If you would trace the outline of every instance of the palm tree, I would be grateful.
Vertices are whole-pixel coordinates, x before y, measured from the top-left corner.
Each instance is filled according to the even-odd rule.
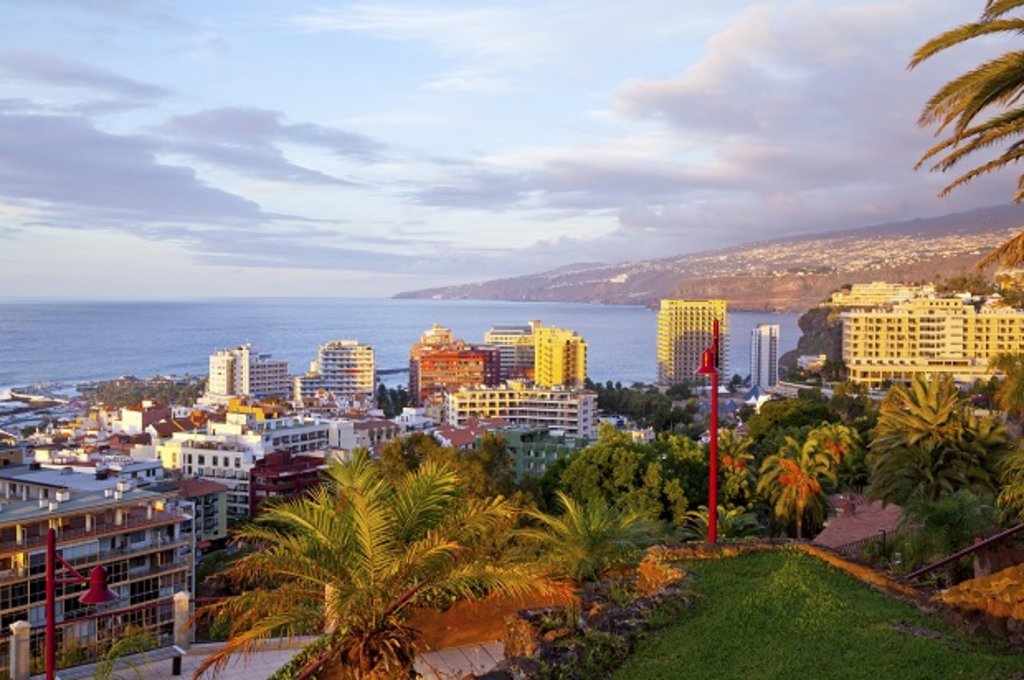
[[[857,431],[845,425],[837,423],[824,423],[808,432],[808,441],[813,442],[824,452],[828,454],[837,468],[848,455],[856,452],[859,447],[860,440]]]
[[[335,629],[317,660],[340,666],[342,677],[382,678],[408,674],[414,658],[417,633],[403,625],[403,614],[410,605],[432,597],[475,598],[493,592],[519,596],[542,584],[536,568],[485,552],[486,538],[492,531],[504,529],[516,510],[506,499],[462,499],[456,476],[447,465],[430,462],[392,480],[365,452],[358,452],[351,462],[330,464],[323,484],[304,497],[272,505],[253,522],[240,530],[237,538],[259,548],[234,563],[224,575],[243,592],[227,600],[203,609],[199,615],[225,616],[232,622],[230,638],[222,648],[199,666],[196,677],[208,668],[221,669],[231,654],[251,652],[261,639]]]
[[[869,458],[872,468],[868,494],[885,502],[902,503],[917,495],[936,500],[945,494],[961,489],[970,489],[979,494],[992,493],[995,489],[998,459],[1005,449],[1008,439],[1005,427],[994,418],[977,418],[966,399],[948,375],[934,380],[918,375],[909,386],[894,386],[883,405],[870,447]]]
[[[998,144],[1009,143],[1008,149],[994,159],[978,166],[957,178],[942,191],[942,195],[982,174],[1001,168],[1020,159],[1024,154],[1024,146],[1019,138],[1024,132],[1024,108],[1018,105],[1020,96],[1024,93],[1024,78],[1022,72],[1024,52],[1007,53],[992,59],[957,77],[939,89],[925,105],[919,120],[922,126],[938,124],[938,134],[948,131],[947,138],[926,151],[919,162],[918,167],[940,155],[932,167],[932,171],[945,171],[953,167],[965,156]],[[911,69],[939,53],[964,42],[996,34],[1019,34],[1024,28],[1024,19],[1006,15],[1024,5],[1024,0],[988,0],[979,20],[956,27],[937,36],[918,48],[908,65]],[[1017,201],[1024,199],[1024,176],[1018,183]]]
[[[826,497],[825,482],[835,484],[836,480],[831,457],[820,448],[816,442],[808,440],[803,444],[791,436],[786,436],[784,443],[778,452],[766,458],[761,467],[761,476],[756,489],[773,504],[773,513],[778,520],[788,524],[795,524],[797,538],[803,538],[803,528],[808,519],[812,522],[820,522],[823,516]]]
[[[731,539],[763,536],[763,531],[756,514],[743,505],[728,508],[719,504],[717,511],[717,533],[719,539]],[[709,519],[708,509],[707,505],[702,505],[696,510],[687,512],[686,521],[681,531],[686,540],[707,540]]]
[[[718,443],[718,450],[723,478],[721,489],[725,499],[734,504],[745,504],[750,500],[753,480],[753,471],[751,467],[754,457],[750,450],[752,442],[750,438],[736,433],[735,429],[724,429],[719,432]]]
[[[599,577],[611,569],[627,563],[662,532],[659,525],[642,512],[616,509],[595,498],[583,504],[559,490],[556,499],[563,512],[559,515],[552,515],[535,510],[527,510],[525,514],[537,522],[539,526],[521,529],[517,536],[537,542],[545,550],[556,574],[567,577],[579,584],[586,580]]]
[[[1007,145],[1002,153],[961,175],[943,189],[941,196],[979,176],[1017,162],[1024,156],[1024,108],[1018,104],[1024,88],[1024,52],[1014,51],[989,60],[945,84],[926,104],[919,119],[921,126],[938,124],[937,135],[948,131],[948,136],[923,154],[916,167],[933,162],[929,170],[944,172],[954,167],[966,156],[987,150],[996,145]],[[1024,6],[1024,0],[987,0],[979,20],[956,27],[931,39],[916,51],[909,64],[910,69],[955,45],[994,34],[1020,34],[1024,28],[1024,19],[1007,15]],[[976,266],[980,270],[996,262],[1011,268],[1024,262],[1024,230],[979,261]],[[1019,179],[1014,201],[1024,200],[1024,174]]]
[[[1000,463],[1000,478],[1001,486],[997,500],[997,504],[1009,517],[1024,522],[1024,445],[1019,445],[1016,449],[1003,457]]]
[[[1004,377],[1000,382],[996,392],[996,400],[1000,407],[1012,418],[1018,418],[1024,414],[1024,354],[1000,353],[989,362],[990,367],[1003,373]]]
[[[975,495],[963,489],[936,500],[919,497],[912,498],[906,505],[900,528],[901,533],[907,536],[906,547],[906,557],[910,565],[921,565],[949,555],[971,544],[978,535],[996,525],[996,514],[990,497]],[[959,566],[952,562],[947,571],[950,586],[954,581]]]

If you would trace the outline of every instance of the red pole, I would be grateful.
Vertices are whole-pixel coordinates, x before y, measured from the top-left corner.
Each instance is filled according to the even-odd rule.
[[[717,488],[718,466],[718,445],[719,371],[719,340],[719,322],[717,318],[713,321],[713,350],[715,362],[714,370],[711,374],[711,389],[710,442],[709,487],[708,506],[708,540],[712,543],[717,543]]]
[[[56,530],[51,527],[47,531],[46,550],[45,603],[45,680],[54,680],[56,667],[56,616],[55,612],[56,590]]]

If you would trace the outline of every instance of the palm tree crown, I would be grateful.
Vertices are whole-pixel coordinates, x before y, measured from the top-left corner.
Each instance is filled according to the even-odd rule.
[[[515,595],[533,590],[539,583],[535,569],[486,553],[484,536],[509,526],[515,510],[505,499],[465,499],[458,491],[458,479],[448,465],[429,462],[393,481],[385,476],[379,464],[361,451],[351,462],[330,464],[323,484],[304,497],[271,506],[237,536],[259,549],[235,562],[225,576],[242,587],[243,593],[208,608],[206,614],[227,616],[232,622],[231,637],[220,651],[207,659],[197,673],[211,667],[219,670],[233,652],[250,652],[261,638],[312,632],[336,626],[326,656],[343,668],[343,675],[364,678],[391,676],[412,667],[416,634],[402,625],[404,609],[425,597],[442,594],[466,599],[494,592]]]
[[[820,521],[824,513],[825,497],[825,482],[835,484],[836,478],[831,457],[815,440],[809,440],[802,444],[791,436],[787,436],[783,445],[777,453],[767,457],[761,467],[761,476],[757,486],[758,492],[764,494],[773,504],[773,512],[780,521],[795,524],[797,537],[802,539],[805,520]]]
[[[978,176],[1008,165],[1024,156],[1024,140],[1018,139],[1024,131],[1024,107],[1017,105],[1024,88],[1024,51],[1013,51],[991,59],[954,79],[939,89],[926,104],[919,119],[921,125],[938,124],[937,134],[948,133],[945,139],[925,152],[917,166],[933,161],[932,171],[947,171],[968,155],[997,145],[1009,143],[1008,147],[997,157],[966,172],[943,189],[942,195]],[[916,51],[908,66],[912,68],[946,49],[973,39],[996,34],[1018,34],[1024,31],[1024,19],[1007,15],[1024,5],[1024,0],[988,0],[979,20],[959,26],[931,39]],[[1017,201],[1024,199],[1024,175],[1018,183]]]

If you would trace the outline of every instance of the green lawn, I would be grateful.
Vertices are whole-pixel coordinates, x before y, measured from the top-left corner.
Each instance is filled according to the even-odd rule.
[[[699,598],[694,609],[682,613],[678,621],[651,633],[614,677],[624,680],[649,678],[740,679],[776,678],[816,680],[824,678],[886,680],[963,678],[1024,679],[1024,657],[999,646],[959,635],[937,618],[921,613],[909,604],[887,597],[810,555],[787,550],[746,554],[737,557],[691,563],[694,589]],[[926,635],[941,634],[938,639]]]

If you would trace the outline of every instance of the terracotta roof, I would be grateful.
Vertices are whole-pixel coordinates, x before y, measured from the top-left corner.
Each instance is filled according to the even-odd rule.
[[[173,482],[167,485],[170,489],[177,491],[178,495],[183,498],[193,498],[207,495],[213,493],[217,493],[227,491],[228,487],[221,483],[206,479],[185,479],[179,481]]]
[[[824,530],[814,539],[813,543],[831,548],[836,548],[867,539],[879,537],[882,529],[891,534],[897,529],[903,517],[902,507],[892,504],[883,507],[882,501],[870,501],[860,494],[840,494],[829,497],[829,505],[838,513],[828,523]]]

